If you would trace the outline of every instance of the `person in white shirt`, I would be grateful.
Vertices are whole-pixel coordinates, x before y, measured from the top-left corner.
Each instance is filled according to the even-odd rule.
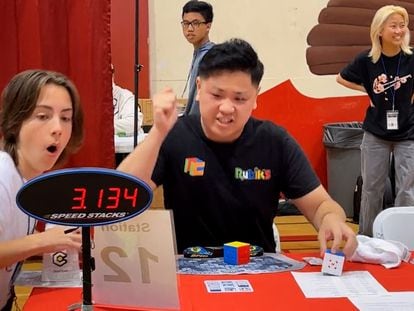
[[[55,228],[34,234],[35,220],[21,211],[16,204],[16,194],[25,182],[63,164],[68,156],[79,149],[83,140],[83,114],[81,109],[79,96],[75,86],[68,78],[59,73],[41,70],[29,70],[16,74],[2,92],[0,108],[0,253],[0,311],[12,311],[14,296],[13,280],[19,269],[19,262],[31,256],[63,250],[81,250],[81,236],[79,230],[72,233],[65,233],[64,228]]]
[[[120,136],[134,136],[134,112],[135,98],[132,92],[117,85],[114,80],[114,73],[113,75],[112,89],[113,95],[114,119],[114,134]],[[137,115],[138,123],[138,134],[143,134],[142,125],[143,119],[143,115],[138,106],[138,117]]]

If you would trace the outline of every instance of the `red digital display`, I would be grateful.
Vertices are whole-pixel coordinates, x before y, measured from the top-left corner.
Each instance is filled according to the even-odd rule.
[[[88,195],[90,195],[94,198],[96,197],[96,204],[93,204],[99,209],[116,210],[119,206],[120,202],[126,203],[127,205],[128,201],[132,208],[136,208],[138,193],[138,187],[130,190],[127,188],[115,187],[103,188],[99,189],[98,193],[90,193],[93,191],[89,191],[89,194],[86,188],[83,187],[73,188],[74,195],[73,196],[73,201],[74,205],[70,208],[73,210],[84,210],[88,208],[85,203],[88,199]]]
[[[24,212],[38,219],[57,224],[92,225],[99,225],[111,223],[134,217],[149,207],[152,199],[152,190],[143,182],[133,176],[114,170],[95,168],[80,168],[78,169],[65,169],[44,174],[27,182],[18,193],[17,200],[18,205]]]

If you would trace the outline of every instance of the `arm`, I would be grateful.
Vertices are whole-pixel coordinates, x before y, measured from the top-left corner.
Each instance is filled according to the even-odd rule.
[[[297,199],[291,200],[309,221],[313,224],[318,231],[318,237],[321,247],[321,255],[326,251],[327,245],[327,241],[333,240],[332,247],[332,251],[334,252],[339,249],[340,245],[343,240],[346,241],[343,251],[347,258],[350,258],[356,249],[357,245],[357,242],[355,234],[351,228],[346,223],[346,216],[342,208],[331,198],[321,184],[319,187],[307,194]]]
[[[144,181],[153,189],[155,189],[156,185],[151,179],[152,175],[157,159],[159,151],[163,141],[177,120],[177,111],[176,107],[177,103],[176,97],[171,89],[166,89],[160,93],[155,95],[153,99],[153,103],[154,123],[150,131],[144,141],[137,146],[134,151],[129,154],[120,164],[117,169],[124,172],[134,175]]]
[[[43,232],[32,234],[15,240],[5,241],[0,243],[0,268],[6,267],[32,256],[44,253],[54,252],[66,249],[73,249],[80,250],[81,246],[81,235],[79,231],[67,234],[64,233],[64,229],[60,228],[54,228]]]
[[[350,82],[346,80],[339,74],[338,74],[336,78],[336,81],[340,84],[350,89],[356,90],[359,91],[366,93],[367,93],[363,85],[355,84],[357,83]]]

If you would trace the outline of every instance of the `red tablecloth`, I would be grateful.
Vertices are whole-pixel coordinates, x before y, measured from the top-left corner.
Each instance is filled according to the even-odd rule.
[[[188,311],[218,310],[243,311],[266,310],[357,310],[347,298],[311,299],[305,298],[290,272],[280,272],[278,273],[251,275],[201,276],[189,275],[178,275],[181,310]],[[344,271],[368,270],[388,291],[414,291],[414,265],[406,263],[395,269],[387,269],[379,265],[345,262]],[[81,289],[55,289],[35,288],[24,307],[23,311],[42,310],[66,310],[69,305],[82,301]],[[255,291],[251,293],[236,293],[214,294],[208,293],[204,284],[204,280],[216,280],[230,279],[248,279]],[[321,267],[314,267],[306,266],[302,271],[320,271]],[[94,310],[117,310],[109,307],[94,306]],[[293,254],[289,257],[300,259],[305,254]]]

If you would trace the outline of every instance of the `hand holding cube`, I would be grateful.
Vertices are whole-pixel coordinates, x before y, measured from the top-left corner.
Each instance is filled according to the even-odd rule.
[[[338,252],[334,254],[333,254],[328,250],[327,250],[324,256],[324,257],[322,265],[322,271],[324,274],[340,276],[342,274],[345,257],[343,253],[342,252]]]

